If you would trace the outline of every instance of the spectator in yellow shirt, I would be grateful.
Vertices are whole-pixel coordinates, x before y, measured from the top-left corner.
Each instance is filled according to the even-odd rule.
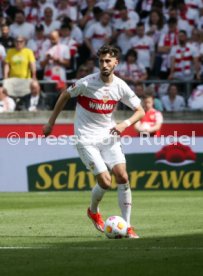
[[[3,86],[7,89],[8,95],[15,98],[16,100],[30,94],[30,84],[32,79],[36,79],[36,63],[33,51],[25,47],[25,38],[21,36],[17,36],[15,40],[15,47],[8,50],[5,60],[4,65],[4,75]]]
[[[36,73],[35,58],[32,50],[25,47],[25,38],[21,36],[18,36],[15,40],[15,48],[12,48],[8,50],[7,55],[5,60],[4,71],[4,79],[11,78],[20,78],[27,79],[31,78],[36,79]]]

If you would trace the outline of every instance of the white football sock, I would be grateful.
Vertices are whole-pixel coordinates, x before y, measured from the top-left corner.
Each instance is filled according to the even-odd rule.
[[[119,207],[120,207],[123,219],[127,222],[129,228],[130,224],[131,211],[132,203],[132,199],[131,190],[129,184],[130,183],[125,183],[127,184],[118,184],[118,195]]]
[[[103,197],[103,196],[106,191],[106,190],[100,187],[98,183],[96,183],[96,184],[92,190],[92,195],[90,209],[93,213],[95,213],[99,212],[99,208],[98,206],[100,202]]]

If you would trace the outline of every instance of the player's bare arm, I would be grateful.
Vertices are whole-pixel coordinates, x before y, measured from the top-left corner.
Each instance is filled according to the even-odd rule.
[[[129,119],[125,120],[122,122],[118,124],[113,128],[110,131],[111,134],[115,134],[115,132],[119,135],[128,127],[133,124],[134,124],[138,121],[143,117],[144,117],[145,113],[145,112],[142,106],[140,105],[136,110],[134,113]]]
[[[135,130],[139,132],[141,132],[142,131],[141,126],[141,125],[140,121],[139,121],[135,123],[134,126]]]
[[[65,89],[61,94],[56,104],[49,120],[48,123],[43,126],[43,134],[46,136],[50,135],[51,133],[56,120],[59,114],[62,110],[69,99],[70,97],[70,95]]]
[[[163,123],[156,123],[155,125],[151,127],[148,131],[149,133],[153,133],[160,129],[162,124]]]

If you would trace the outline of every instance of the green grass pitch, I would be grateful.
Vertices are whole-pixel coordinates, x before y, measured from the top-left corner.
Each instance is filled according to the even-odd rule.
[[[182,275],[186,276],[203,275],[203,192],[192,191],[152,192],[133,192],[132,224],[136,226],[137,231],[141,237],[139,240],[109,240],[95,229],[87,217],[86,212],[90,199],[90,192],[60,192],[38,193],[0,193],[0,276],[34,276],[93,275],[97,276],[104,275],[128,276],[163,275]],[[117,192],[107,192],[100,208],[105,219],[111,215],[120,215],[117,200]]]

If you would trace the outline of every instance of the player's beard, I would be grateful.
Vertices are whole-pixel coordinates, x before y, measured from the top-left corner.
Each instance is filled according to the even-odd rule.
[[[112,73],[114,71],[115,65],[112,69],[104,71],[101,71],[101,75],[105,77],[109,77]]]

